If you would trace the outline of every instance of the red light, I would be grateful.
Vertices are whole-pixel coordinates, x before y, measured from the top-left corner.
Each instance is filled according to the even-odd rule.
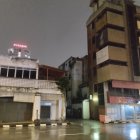
[[[27,45],[20,44],[14,43],[13,46],[19,48],[27,48]]]

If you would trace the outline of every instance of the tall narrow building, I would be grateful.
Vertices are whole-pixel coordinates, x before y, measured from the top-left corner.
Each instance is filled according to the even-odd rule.
[[[101,122],[106,122],[119,120],[126,121],[132,120],[136,120],[140,119],[140,107],[139,103],[140,87],[140,7],[134,5],[133,0],[91,0],[90,6],[93,10],[92,14],[89,18],[87,22],[88,49],[88,60],[89,68],[88,66],[90,94],[92,98],[92,100],[90,104],[91,118],[96,119],[100,119]]]

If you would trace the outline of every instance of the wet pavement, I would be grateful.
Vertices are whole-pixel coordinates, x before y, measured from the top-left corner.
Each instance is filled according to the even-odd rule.
[[[0,140],[140,140],[140,123],[136,123],[118,124],[102,124],[98,122],[90,120],[91,121],[78,121],[74,120],[76,121],[72,121],[71,125],[65,126],[51,126],[33,127],[13,128],[0,128]]]

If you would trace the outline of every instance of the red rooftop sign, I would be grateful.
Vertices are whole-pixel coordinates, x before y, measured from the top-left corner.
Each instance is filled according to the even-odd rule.
[[[14,43],[13,46],[17,48],[27,48],[27,45],[20,44]]]

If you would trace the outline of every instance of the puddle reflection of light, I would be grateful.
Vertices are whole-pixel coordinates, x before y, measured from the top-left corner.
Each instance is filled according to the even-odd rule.
[[[92,136],[93,140],[99,140],[99,133],[97,132],[93,133]]]
[[[137,134],[136,129],[132,129],[131,131],[130,129],[130,135],[131,139],[135,140],[137,138]]]

